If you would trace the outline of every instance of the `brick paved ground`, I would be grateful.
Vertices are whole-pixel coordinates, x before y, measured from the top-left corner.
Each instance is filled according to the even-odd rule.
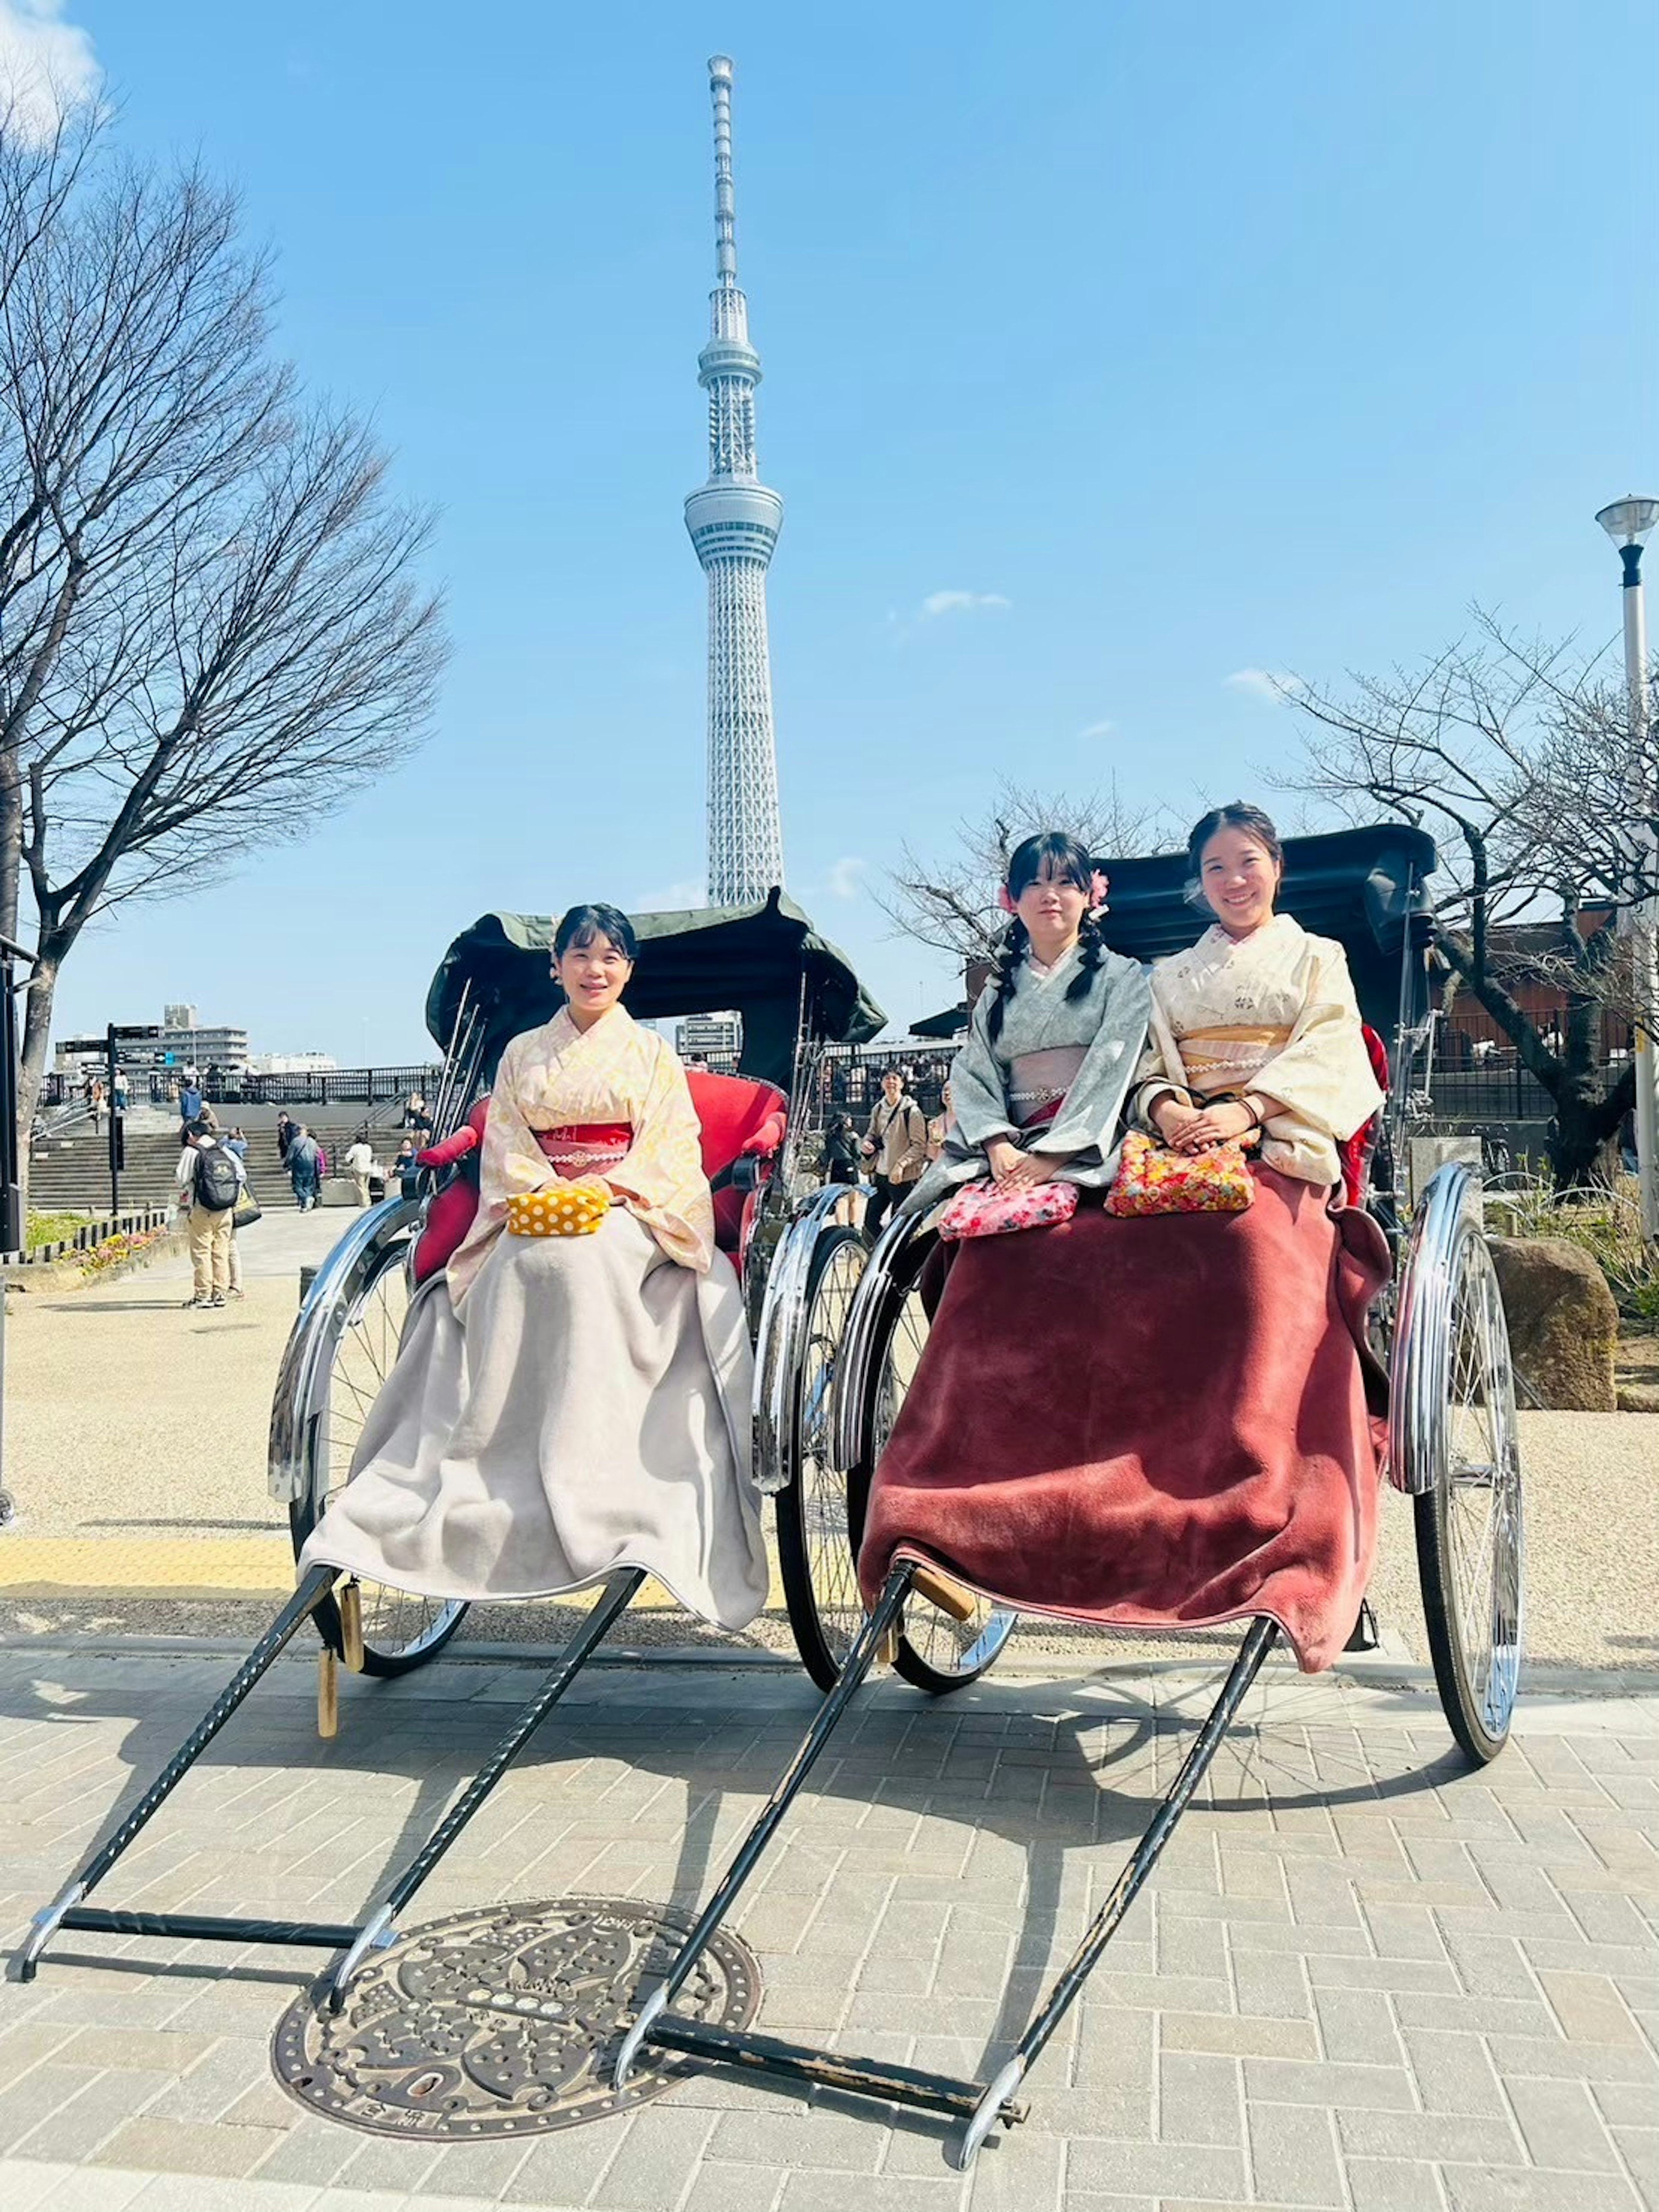
[[[988,2146],[970,2183],[951,2171],[934,2121],[706,2076],[631,2116],[526,2144],[428,2148],[372,2137],[302,2113],[271,2081],[268,2036],[309,1967],[281,1954],[62,1937],[60,1950],[100,1962],[0,1988],[0,2203],[9,2212],[433,2212],[493,2204],[645,2212],[1117,2212],[1245,2205],[1421,2212],[1656,2212],[1659,2192],[1659,1695],[1533,1695],[1516,1741],[1485,1776],[1461,1772],[1428,1691],[1275,1671],[1257,1691],[1154,1881],[1032,2081],[1030,2123]],[[1061,1683],[1011,1676],[933,1706],[890,1682],[869,1693],[737,1924],[764,1962],[763,2027],[981,2075],[1019,2027],[1044,1969],[1064,1955],[1184,1746],[1214,1677],[1139,1667]],[[310,1667],[284,1662],[112,1882],[106,1901],[350,1917],[532,1677],[519,1668],[443,1664],[400,1686],[351,1685],[340,1740],[314,1742]],[[700,1894],[811,1709],[799,1674],[690,1668],[593,1672],[415,1905],[416,1920],[508,1894]],[[228,1672],[224,1661],[0,1650],[0,1924],[8,1948],[136,1777],[145,1780]]]

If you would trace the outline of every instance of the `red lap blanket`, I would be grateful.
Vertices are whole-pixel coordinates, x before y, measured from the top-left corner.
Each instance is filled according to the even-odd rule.
[[[1324,1191],[1262,1168],[1253,1206],[1240,1214],[1117,1219],[1086,1206],[1069,1223],[1032,1233],[957,1244],[927,1343],[872,1484],[859,1574],[872,1601],[896,1556],[935,1561],[994,1600],[1027,1610],[1124,1626],[1194,1627],[1264,1613],[1278,1620],[1307,1672],[1329,1666],[1352,1629],[1375,1556],[1382,1375],[1364,1347],[1364,1312],[1389,1273],[1386,1243],[1376,1224],[1358,1211],[1329,1212]]]

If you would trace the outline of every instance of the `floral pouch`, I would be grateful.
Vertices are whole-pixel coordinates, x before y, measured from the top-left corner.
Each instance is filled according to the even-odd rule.
[[[1106,1211],[1114,1216],[1129,1218],[1162,1214],[1243,1212],[1254,1201],[1254,1184],[1242,1146],[1230,1141],[1203,1152],[1188,1154],[1163,1145],[1142,1131],[1131,1131],[1124,1137],[1117,1176],[1106,1198]]]

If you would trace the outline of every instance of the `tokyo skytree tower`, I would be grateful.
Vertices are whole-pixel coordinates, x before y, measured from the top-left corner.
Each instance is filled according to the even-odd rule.
[[[749,343],[746,297],[737,283],[731,127],[732,61],[719,55],[708,63],[714,112],[716,196],[717,282],[711,297],[711,337],[699,356],[699,381],[709,394],[710,469],[707,483],[685,500],[685,524],[708,581],[708,899],[714,905],[759,902],[783,878],[766,605],[766,575],[783,517],[781,498],[759,483],[757,468],[754,393],[761,377],[760,359]]]

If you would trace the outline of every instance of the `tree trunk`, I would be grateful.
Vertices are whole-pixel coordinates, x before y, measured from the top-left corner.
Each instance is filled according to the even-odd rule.
[[[0,932],[16,941],[20,915],[23,822],[21,771],[15,752],[9,750],[0,754]]]
[[[33,1121],[43,1084],[59,961],[56,952],[38,961],[28,991],[24,995],[25,1006],[17,1086],[17,1126],[19,1171],[22,1203],[27,1215],[30,1176],[30,1139]]]
[[[1556,1191],[1611,1189],[1619,1170],[1619,1151],[1616,1131],[1610,1137],[1605,1131],[1605,1117],[1599,1103],[1592,1106],[1569,1090],[1557,1103],[1556,1135],[1551,1149]]]

